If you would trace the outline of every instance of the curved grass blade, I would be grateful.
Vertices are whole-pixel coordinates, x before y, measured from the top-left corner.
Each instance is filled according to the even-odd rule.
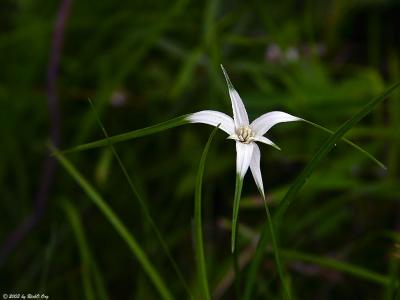
[[[237,248],[238,222],[237,224],[240,202],[241,194],[243,183],[243,179],[238,172],[236,176],[235,190],[233,208],[232,224],[231,237],[231,249],[233,256],[232,255],[233,260],[233,264],[235,277],[235,290],[237,299],[240,299],[241,291],[241,281],[239,261],[239,256]]]
[[[282,253],[286,260],[291,261],[301,261],[318,265],[322,267],[327,268],[349,274],[361,279],[362,279],[384,286],[389,286],[391,283],[390,277],[369,270],[364,268],[330,258],[307,254],[296,251],[287,250],[283,250]],[[397,287],[398,286],[399,282],[396,282]]]
[[[285,299],[289,300],[291,299],[291,295],[284,271],[283,272],[284,268],[281,261],[281,256],[280,251],[277,240],[274,225],[268,205],[264,195],[264,204],[267,216],[268,225],[270,232],[274,254],[276,265],[281,282],[283,286],[284,298]]]
[[[284,271],[281,260],[282,255],[279,247],[278,242],[276,237],[275,228],[270,211],[263,192],[260,191],[260,193],[263,197],[264,204],[267,216],[267,222],[265,225],[266,228],[262,231],[262,235],[259,240],[262,241],[262,244],[257,246],[261,249],[266,249],[267,241],[271,238],[275,261],[278,272],[283,288],[285,299],[290,299],[291,295],[289,287]],[[245,285],[243,300],[247,300],[252,299],[252,291],[255,281],[258,267],[261,262],[263,252],[261,250],[260,253],[256,253],[250,266],[247,279]],[[268,230],[269,232],[269,238],[268,235]]]
[[[334,146],[344,135],[348,131],[375,108],[376,104],[377,105],[387,98],[396,88],[400,86],[400,81],[389,88],[380,96],[373,99],[368,103],[358,112],[354,116],[348,120],[332,135],[327,139],[307,165],[296,179],[289,189],[285,196],[280,203],[277,212],[274,217],[274,221],[282,216],[290,204],[292,200],[297,193],[305,183],[307,179],[312,173],[320,161],[322,161]]]
[[[92,287],[90,283],[89,270],[93,272],[93,282],[94,290],[97,291],[98,297],[103,300],[108,300],[109,298],[102,275],[98,268],[97,264],[92,255],[85,235],[81,221],[80,221],[78,212],[74,206],[70,202],[65,200],[61,203],[66,214],[75,236],[79,249],[82,261],[83,269],[84,270],[83,275],[83,284],[85,289],[86,294],[86,299],[95,299],[89,294],[95,294],[88,291],[86,291]]]
[[[241,194],[243,183],[243,177],[242,179],[238,173],[237,172],[236,179],[235,190],[233,208],[232,224],[231,239],[231,252],[233,253],[235,252],[237,235],[237,229],[238,225],[237,223],[239,210]]]
[[[190,114],[186,114],[158,124],[140,129],[113,136],[99,140],[79,145],[75,147],[62,151],[62,153],[66,153],[77,152],[90,149],[107,146],[120,142],[149,135],[186,124],[190,123],[186,119]]]
[[[281,202],[276,213],[273,218],[274,224],[277,224],[290,204],[292,200],[297,193],[299,191],[318,164],[328,153],[334,146],[337,141],[342,138],[345,133],[349,130],[365,116],[374,109],[374,107],[387,98],[395,89],[399,87],[400,81],[389,88],[380,96],[373,99],[363,108],[351,118],[347,121],[332,135],[327,139],[291,186]],[[267,244],[267,236],[268,227],[266,223],[263,229],[254,257],[249,269],[249,273],[247,283],[247,293],[251,294],[254,285],[256,274],[259,268],[264,250]]]
[[[53,147],[52,148],[53,154],[55,157],[64,168],[74,179],[81,187],[87,195],[102,212],[118,233],[127,244],[132,252],[139,262],[155,287],[159,293],[162,299],[169,300],[173,299],[172,295],[161,277],[150,261],[147,256],[134,237],[128,230],[118,217],[112,210],[105,201],[95,189],[63,155]]]
[[[346,138],[342,137],[341,140],[342,140],[354,148],[359,151],[366,156],[380,167],[386,170],[387,168],[386,166],[371,154],[356,144]],[[328,129],[323,126],[304,119],[303,120],[303,121],[315,127],[331,134],[334,134],[334,131]]]
[[[250,264],[248,273],[245,284],[244,291],[244,295],[243,299],[248,300],[252,299],[252,294],[257,274],[259,266],[261,265],[262,259],[264,252],[263,250],[266,249],[267,243],[269,239],[268,233],[269,225],[269,219],[264,225],[264,227],[261,233],[259,241],[253,258]],[[276,252],[275,248],[273,252]]]
[[[206,265],[205,260],[203,240],[202,232],[201,197],[202,183],[206,158],[209,150],[210,145],[215,134],[219,126],[217,126],[210,135],[202,154],[197,175],[194,202],[194,210],[195,232],[195,250],[197,269],[200,288],[202,292],[202,299],[210,300],[211,298],[209,290],[207,275]]]
[[[129,185],[131,190],[138,201],[145,216],[151,227],[155,233],[160,244],[164,252],[178,276],[178,277],[190,298],[193,299],[192,293],[185,279],[176,262],[172,256],[164,239],[158,227],[151,216],[149,211],[145,202],[138,191],[129,175],[118,153],[115,148],[111,142],[107,132],[91,100],[89,98],[88,100],[94,113],[98,123],[104,135],[106,140],[110,143],[107,145],[111,148],[112,152],[118,163]]]
[[[85,293],[85,299],[89,300],[94,299],[94,295],[93,288],[90,276],[91,257],[90,253],[85,236],[83,232],[82,225],[79,219],[78,213],[73,205],[67,201],[63,201],[62,205],[75,236],[76,241],[78,245],[79,250],[82,262],[82,275],[83,285]]]

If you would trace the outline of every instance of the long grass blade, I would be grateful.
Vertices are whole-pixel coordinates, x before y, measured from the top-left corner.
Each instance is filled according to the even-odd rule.
[[[73,231],[77,242],[82,262],[82,277],[83,285],[85,293],[85,298],[89,300],[94,299],[94,294],[92,282],[90,276],[91,256],[82,227],[78,214],[75,208],[67,201],[62,202],[63,207]]]
[[[337,141],[343,137],[345,133],[349,130],[365,116],[372,111],[375,107],[377,105],[387,98],[395,89],[399,87],[400,81],[390,87],[381,95],[372,100],[363,108],[347,121],[332,135],[324,143],[310,161],[291,186],[281,202],[276,213],[273,218],[274,224],[277,224],[289,206],[294,197],[301,188],[322,159],[324,159],[329,152],[334,146]],[[268,229],[267,223],[263,228],[263,229],[251,266],[250,264],[246,293],[251,294],[254,286],[255,278],[262,260],[263,253],[268,241],[268,237],[267,233]]]
[[[237,234],[237,229],[238,225],[237,223],[239,210],[241,194],[243,183],[243,177],[242,179],[238,173],[236,176],[235,192],[234,196],[233,211],[232,221],[231,242],[231,249],[232,253],[234,253],[236,248],[236,246],[237,240],[236,242]]]
[[[317,166],[326,156],[338,141],[355,125],[363,118],[372,111],[375,107],[377,105],[387,98],[396,88],[400,86],[400,81],[386,90],[382,95],[377,97],[373,99],[368,103],[358,112],[351,118],[344,123],[334,134],[330,136],[320,148],[311,160],[296,179],[289,189],[285,196],[280,203],[276,215],[274,216],[274,220],[278,219],[282,216],[289,206],[292,200],[297,193],[305,183],[307,179],[312,173]]]
[[[241,273],[239,263],[239,255],[237,247],[238,223],[237,224],[240,204],[241,193],[243,184],[243,179],[238,172],[236,178],[235,190],[233,208],[232,224],[231,237],[231,247],[233,263],[235,278],[235,290],[237,299],[240,299],[241,291]]]
[[[380,167],[383,169],[387,169],[385,165],[371,154],[356,144],[346,138],[342,137],[341,140],[342,140],[346,143],[354,148],[359,151],[366,156]],[[334,131],[328,129],[323,126],[304,119],[303,120],[303,121],[311,125],[328,133],[333,134],[334,134]]]
[[[92,286],[90,276],[89,274],[93,274],[93,281],[94,291],[97,291],[98,299],[106,300],[110,298],[109,297],[105,285],[104,280],[90,249],[82,224],[80,220],[79,215],[77,209],[68,201],[66,200],[62,202],[62,206],[66,214],[75,236],[79,249],[82,261],[83,277],[83,284],[85,289],[86,299],[94,299],[93,297],[96,293],[92,292]]]
[[[301,261],[314,264],[322,267],[338,271],[349,274],[358,278],[366,280],[380,285],[387,286],[391,284],[389,277],[352,264],[325,257],[303,253],[296,251],[287,250],[283,250],[282,253],[286,260],[291,261]],[[398,285],[398,281],[396,284]]]
[[[130,249],[141,265],[160,295],[162,299],[171,300],[173,297],[164,281],[134,237],[97,191],[94,188],[65,157],[65,156],[54,148],[52,150],[55,157],[63,167],[74,179],[87,195],[101,211],[112,225],[125,242],[126,242]]]
[[[111,144],[113,144],[149,135],[186,124],[188,123],[187,118],[189,114],[180,116],[164,122],[151,126],[117,135],[91,142],[79,145],[65,150],[61,153],[68,153],[81,151],[101,147],[108,146]]]
[[[118,153],[113,145],[105,128],[91,100],[89,98],[89,102],[94,113],[98,123],[104,135],[106,140],[110,143],[108,144],[111,149],[113,154],[119,165],[128,183],[131,190],[138,201],[140,205],[145,217],[149,223],[151,227],[155,233],[158,240],[165,254],[170,262],[183,286],[191,299],[193,299],[192,293],[185,279],[176,262],[172,256],[168,248],[167,244],[162,236],[161,232],[156,224],[154,220],[151,216],[147,206],[145,202],[142,197],[138,191],[127,171]]]
[[[209,149],[210,145],[215,134],[218,128],[217,126],[212,132],[203,151],[200,161],[196,180],[196,184],[194,202],[194,211],[195,233],[195,250],[197,269],[198,276],[200,287],[201,292],[202,290],[202,299],[210,300],[211,299],[208,282],[204,250],[202,228],[202,204],[201,197],[202,183],[206,159]]]
[[[243,300],[248,300],[252,299],[252,294],[258,271],[259,266],[261,265],[262,259],[264,252],[263,250],[266,249],[267,243],[270,237],[268,235],[269,223],[269,219],[265,224],[263,229],[261,232],[260,238],[254,255],[251,263],[250,264],[248,272],[245,283]],[[274,250],[275,254],[276,252],[275,248]]]
[[[272,242],[272,243],[274,254],[276,265],[278,272],[283,288],[284,295],[284,299],[290,300],[291,299],[291,295],[284,271],[284,268],[281,259],[281,255],[280,250],[278,244],[277,235],[275,232],[275,228],[269,208],[265,198],[264,200],[264,204],[267,216],[268,225]]]

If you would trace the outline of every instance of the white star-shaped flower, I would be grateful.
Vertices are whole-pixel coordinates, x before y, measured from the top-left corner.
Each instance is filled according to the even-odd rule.
[[[232,84],[223,66],[221,65],[222,70],[226,79],[231,100],[233,113],[233,118],[221,112],[210,110],[199,111],[190,115],[187,120],[192,123],[202,123],[217,126],[228,134],[228,138],[236,141],[236,153],[237,151],[236,168],[237,172],[240,176],[243,179],[249,167],[254,178],[255,182],[263,197],[265,197],[261,172],[260,167],[260,150],[258,146],[255,142],[259,142],[270,145],[279,149],[273,142],[264,136],[270,128],[279,123],[297,121],[301,121],[302,119],[280,111],[274,111],[266,113],[262,115],[249,124],[248,116],[245,107],[238,93]]]

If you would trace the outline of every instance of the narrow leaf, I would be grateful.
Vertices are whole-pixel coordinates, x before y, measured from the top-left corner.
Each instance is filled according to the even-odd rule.
[[[391,282],[389,277],[380,274],[361,267],[334,259],[320,256],[307,254],[296,251],[283,250],[282,253],[286,260],[291,261],[301,261],[314,264],[326,268],[339,271],[345,273],[347,273],[358,278],[362,279],[381,285],[385,286],[389,286]],[[398,285],[398,282],[395,284]]]
[[[276,234],[274,225],[268,205],[265,198],[264,199],[264,204],[267,216],[268,225],[270,232],[274,254],[276,265],[281,282],[283,286],[284,296],[285,299],[290,300],[291,296],[288,283],[284,272],[284,268],[281,261],[281,257],[280,250],[278,245],[277,234]]]
[[[239,261],[239,256],[237,246],[237,241],[238,223],[237,223],[240,204],[241,193],[243,184],[243,179],[238,172],[236,175],[235,193],[234,197],[233,210],[232,222],[231,239],[231,249],[233,256],[232,255],[233,260],[233,264],[235,276],[235,285],[236,295],[237,299],[240,299],[241,291],[241,281]]]
[[[385,170],[387,169],[385,165],[377,159],[371,154],[356,144],[346,138],[342,137],[341,140],[342,140],[354,148],[359,151],[366,156],[380,167]],[[334,132],[324,127],[323,126],[304,119],[303,120],[303,121],[315,127],[331,134],[334,134]]]
[[[162,299],[170,300],[173,299],[172,295],[161,277],[150,261],[147,256],[134,237],[118,217],[112,210],[106,202],[94,188],[65,157],[65,156],[54,148],[52,148],[53,154],[65,170],[69,173],[85,192],[88,196],[100,210],[118,233],[127,244],[130,249],[141,265],[156,289],[159,293]]]
[[[240,174],[237,173],[236,178],[235,190],[233,208],[232,224],[231,239],[231,250],[233,254],[234,252],[236,247],[237,227],[237,223],[239,210],[241,194],[243,183],[243,178],[241,178]]]
[[[312,173],[317,166],[326,156],[338,141],[355,125],[364,117],[372,111],[375,107],[377,105],[387,98],[399,85],[400,87],[400,82],[398,82],[385,91],[381,96],[377,97],[369,102],[365,107],[358,112],[351,118],[344,123],[334,134],[330,136],[320,148],[311,160],[296,179],[289,189],[282,201],[280,203],[276,215],[274,216],[274,220],[278,219],[282,216],[289,206],[292,200],[297,193],[305,183],[307,179]]]
[[[189,114],[181,116],[175,118],[155,125],[140,129],[113,136],[99,140],[84,144],[79,145],[69,149],[62,151],[62,153],[68,153],[81,151],[95,148],[102,147],[128,140],[137,138],[149,135],[169,129],[183,125],[188,123],[187,118]]]
[[[281,202],[273,219],[275,225],[277,221],[280,220],[297,193],[301,188],[317,166],[319,162],[323,160],[338,140],[342,138],[346,132],[350,129],[369,113],[380,103],[388,97],[400,84],[400,81],[389,88],[380,96],[372,100],[363,108],[351,118],[347,121],[332,135],[327,139],[304,169],[299,175],[291,186]],[[263,229],[254,257],[249,269],[249,285],[247,293],[251,293],[251,291],[254,286],[254,280],[258,271],[267,242],[268,235],[267,234],[268,228],[267,223],[263,228]]]
[[[94,299],[94,293],[92,284],[90,276],[91,262],[91,256],[86,240],[79,217],[77,212],[75,208],[72,204],[65,200],[62,204],[65,212],[67,216],[69,222],[72,228],[78,245],[82,263],[82,277],[83,285],[85,293],[85,298],[89,300]]]
[[[200,161],[196,180],[196,184],[194,202],[194,210],[195,232],[195,250],[197,269],[198,276],[200,287],[201,292],[202,290],[202,299],[211,300],[209,289],[207,275],[206,265],[205,260],[203,240],[202,229],[202,212],[201,197],[202,183],[206,158],[209,150],[210,145],[215,134],[219,126],[217,126],[212,132],[203,151]]]
[[[89,98],[89,102],[99,125],[102,130],[106,140],[108,141],[108,144],[111,149],[113,154],[119,165],[127,181],[132,192],[139,203],[145,217],[149,223],[157,238],[160,243],[163,250],[165,254],[170,262],[183,286],[191,299],[193,299],[192,293],[185,279],[176,262],[172,256],[168,248],[167,244],[162,236],[161,232],[155,222],[151,215],[145,202],[134,184],[119,155],[115,148],[111,142],[107,132],[91,100]]]

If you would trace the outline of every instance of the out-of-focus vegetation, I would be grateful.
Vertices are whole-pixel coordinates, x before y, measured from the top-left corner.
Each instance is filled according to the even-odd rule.
[[[73,1],[66,25],[57,83],[61,112],[61,149],[104,137],[87,100],[92,99],[110,135],[140,128],[203,109],[214,109],[231,114],[229,95],[219,65],[224,63],[252,118],[270,110],[282,110],[323,125],[334,130],[390,84],[400,79],[400,29],[398,23],[400,5],[398,1],[226,1]],[[398,91],[349,132],[347,136],[386,164],[387,171],[381,169],[348,145],[340,142],[313,173],[288,210],[279,227],[279,238],[293,299],[396,299],[400,251],[400,140],[400,97]],[[135,257],[101,212],[64,169],[58,168],[50,189],[45,211],[39,221],[8,255],[0,257],[0,293],[44,293],[55,299],[159,299],[159,295]],[[51,124],[47,105],[46,80],[54,26],[61,1],[30,1],[2,0],[0,5],[0,129],[2,140],[0,150],[1,217],[0,236],[1,247],[6,247],[11,234],[36,208],[36,196],[41,183]],[[193,294],[198,295],[192,227],[195,183],[199,160],[211,128],[204,125],[187,125],[153,135],[115,145],[123,163],[147,206]],[[206,265],[213,299],[234,299],[230,248],[230,223],[235,185],[235,151],[232,143],[220,131],[214,138],[208,155],[203,182],[203,223]],[[170,263],[109,148],[99,148],[66,156],[88,180],[134,236],[176,299],[187,299],[188,295]],[[301,122],[274,126],[269,135],[283,150],[262,146],[261,166],[268,199],[272,213],[294,180],[327,137],[325,133]],[[239,241],[244,282],[256,243],[266,218],[263,203],[248,173],[242,192]],[[256,279],[252,299],[282,299],[282,289],[269,244]]]

